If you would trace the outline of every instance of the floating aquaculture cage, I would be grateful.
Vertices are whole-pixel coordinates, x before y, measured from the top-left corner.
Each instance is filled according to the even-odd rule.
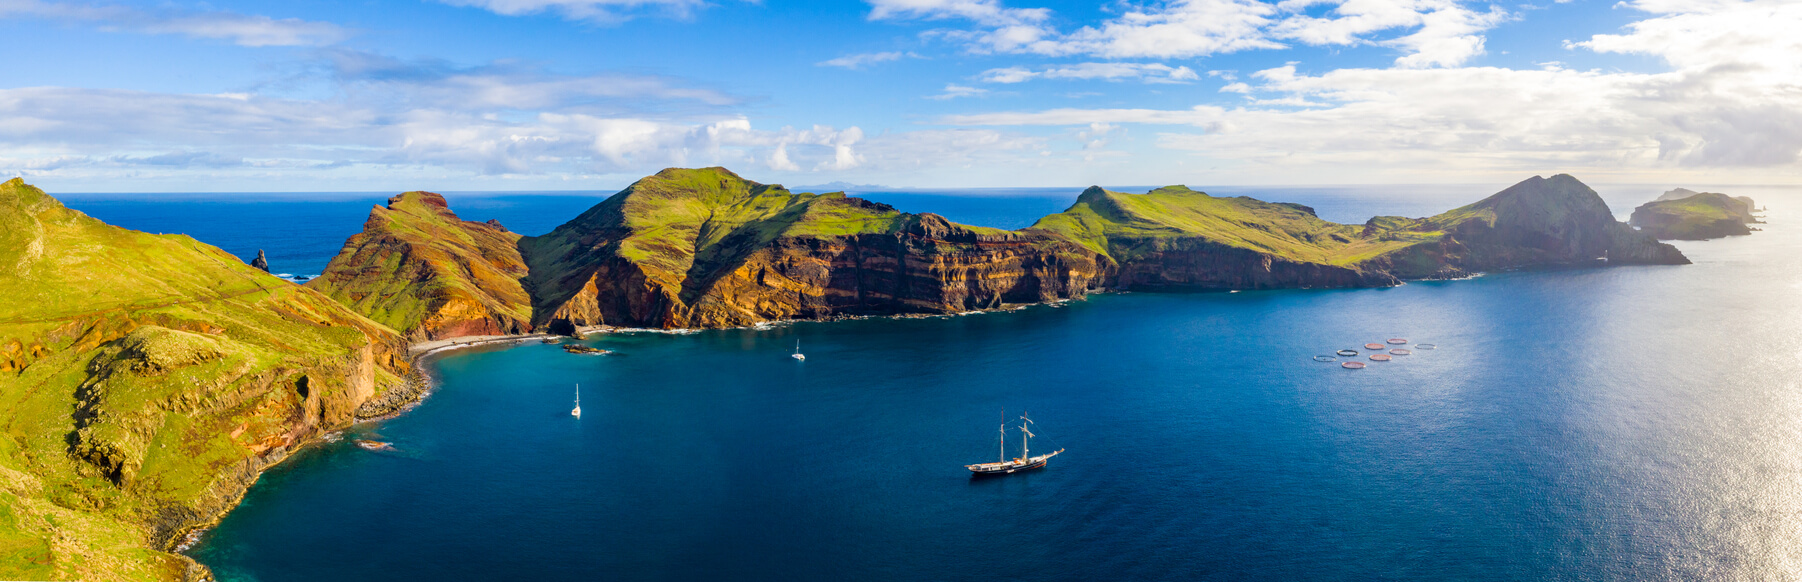
[[[1377,343],[1369,343],[1362,346],[1366,349],[1371,350],[1380,350],[1385,349],[1385,345]]]
[[[1391,361],[1391,356],[1384,354],[1373,354],[1369,356],[1369,360],[1376,361]]]
[[[1339,356],[1356,356],[1360,354],[1357,350],[1351,349],[1343,349],[1336,352]]]
[[[1411,350],[1403,348],[1397,348],[1395,349],[1391,349],[1388,353],[1392,355],[1411,355]]]
[[[1436,349],[1436,345],[1431,343],[1416,344],[1416,349],[1429,350]]]
[[[1387,343],[1390,344],[1400,345],[1408,343],[1408,340],[1401,338],[1392,338],[1387,340]]]
[[[1341,364],[1343,368],[1350,369],[1362,369],[1367,366],[1362,362],[1348,361]]]

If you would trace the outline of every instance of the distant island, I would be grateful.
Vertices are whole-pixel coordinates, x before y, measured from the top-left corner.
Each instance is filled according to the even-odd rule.
[[[1676,188],[1665,193],[1652,202],[1636,207],[1628,223],[1661,240],[1701,240],[1750,234],[1754,229],[1746,225],[1761,223],[1753,213],[1758,208],[1750,197],[1734,197],[1718,193],[1698,192],[1682,188]]]
[[[1596,193],[1571,176],[1534,177],[1472,204],[1426,218],[1378,217],[1358,226],[1323,221],[1304,205],[1212,196],[1177,185],[1135,195],[1089,187],[1069,209],[1017,231],[969,226],[836,193],[804,194],[746,180],[722,168],[670,169],[645,178],[541,237],[522,237],[496,222],[461,221],[439,194],[408,191],[377,207],[319,277],[299,287],[185,235],[151,235],[103,224],[15,178],[0,186],[0,309],[0,405],[9,439],[0,452],[4,482],[0,537],[8,578],[190,580],[210,575],[204,567],[173,551],[186,535],[217,520],[265,469],[299,448],[358,421],[392,413],[418,397],[424,383],[410,346],[474,335],[567,334],[589,326],[730,327],[772,320],[961,312],[1079,297],[1104,290],[1174,291],[1377,287],[1505,269],[1557,265],[1688,264],[1682,252],[1616,220]]]

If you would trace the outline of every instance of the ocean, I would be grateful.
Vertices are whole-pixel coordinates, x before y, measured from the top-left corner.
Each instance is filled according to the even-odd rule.
[[[587,341],[616,353],[581,357],[541,343],[454,351],[432,363],[441,387],[408,414],[352,428],[344,440],[310,447],[267,473],[232,513],[189,552],[224,580],[622,579],[873,580],[1015,579],[1048,580],[1796,579],[1802,573],[1802,257],[1792,191],[1738,188],[1770,208],[1763,233],[1714,241],[1677,243],[1696,265],[1514,271],[1385,289],[1175,294],[1121,293],[1011,312],[919,319],[878,319],[679,334],[622,332]],[[241,255],[266,247],[277,271],[317,272],[383,194],[320,200],[66,196],[69,205],[125,227],[191,234]],[[1359,223],[1373,214],[1429,215],[1476,199],[1501,186],[1209,190],[1308,204],[1327,219]],[[1015,228],[1068,204],[1080,189],[865,193],[868,198],[976,224]],[[496,218],[527,235],[547,231],[600,196],[450,195],[466,220]],[[998,424],[1026,413],[1034,420],[1033,451],[1065,450],[1042,471],[973,480],[961,465],[996,459]],[[1353,371],[1311,357],[1391,338],[1437,346]],[[1626,186],[1601,189],[1619,216],[1662,189]],[[350,438],[390,440],[396,451],[362,451]],[[584,417],[567,414],[579,383]],[[807,361],[789,358],[798,340]]]

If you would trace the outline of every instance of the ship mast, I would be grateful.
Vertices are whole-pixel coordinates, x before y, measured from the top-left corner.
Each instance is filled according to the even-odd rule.
[[[1024,422],[1021,427],[1023,435],[1023,444],[1022,442],[1023,451],[1022,460],[1030,459],[1029,448],[1029,437],[1034,436],[1028,429],[1028,425],[1032,423],[1028,417],[1023,413],[1022,419]]]

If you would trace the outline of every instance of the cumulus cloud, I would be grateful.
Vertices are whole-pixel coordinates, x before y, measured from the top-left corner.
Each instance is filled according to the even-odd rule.
[[[439,0],[446,4],[484,9],[494,13],[509,16],[529,15],[549,12],[558,14],[566,18],[604,24],[618,23],[643,14],[656,14],[679,18],[688,18],[697,10],[708,5],[704,0]]]
[[[1019,83],[1035,79],[1089,80],[1137,80],[1147,83],[1183,83],[1199,80],[1200,76],[1187,66],[1172,67],[1159,63],[1104,63],[1092,62],[1069,65],[1053,66],[1038,70],[1029,69],[1025,67],[1015,67],[991,69],[980,74],[979,78],[982,82],[1007,84]]]
[[[63,22],[93,24],[105,29],[154,34],[172,34],[195,38],[224,40],[243,46],[321,46],[333,44],[348,36],[348,31],[334,24],[293,18],[278,19],[260,15],[247,15],[224,11],[184,11],[169,9],[147,10],[115,5],[50,2],[39,0],[0,0],[0,16],[38,18]]]
[[[1570,45],[1574,49],[1656,56],[1672,65],[1667,72],[1574,71],[1555,66],[1524,70],[1489,67],[1346,69],[1306,75],[1291,65],[1254,72],[1249,83],[1229,85],[1226,90],[1253,94],[1240,108],[1204,105],[1186,109],[1060,109],[955,115],[940,120],[958,126],[1090,126],[1097,123],[1179,126],[1160,135],[1158,145],[1261,168],[1411,167],[1425,170],[1514,172],[1588,168],[1598,172],[1703,171],[1709,168],[1783,168],[1792,173],[1802,158],[1802,75],[1802,41],[1789,31],[1802,29],[1802,4],[1762,0],[1695,2],[1644,0],[1627,6],[1651,12],[1653,16],[1628,26],[1623,34],[1600,35]]]

